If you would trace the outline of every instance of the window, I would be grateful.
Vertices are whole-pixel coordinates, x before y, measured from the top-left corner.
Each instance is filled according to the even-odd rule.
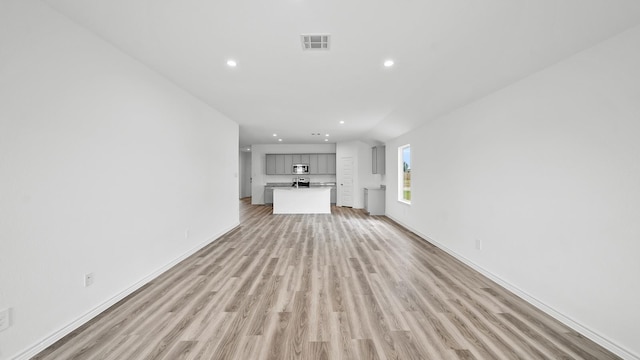
[[[411,204],[411,153],[410,144],[398,147],[398,157],[399,159],[398,163],[399,167],[398,172],[399,175],[398,180],[398,200],[407,203]]]

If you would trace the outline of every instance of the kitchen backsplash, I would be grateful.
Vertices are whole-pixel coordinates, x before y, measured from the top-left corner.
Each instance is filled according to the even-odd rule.
[[[263,179],[265,183],[291,182],[295,175],[263,175]],[[310,182],[336,182],[336,175],[301,175],[298,177],[302,177],[310,179]]]

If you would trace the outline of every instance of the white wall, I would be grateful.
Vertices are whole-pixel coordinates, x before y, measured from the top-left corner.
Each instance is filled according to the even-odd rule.
[[[364,208],[364,187],[378,187],[384,183],[384,175],[376,174],[372,174],[372,146],[361,141],[339,142],[336,147],[337,179],[338,183],[337,190],[337,196],[338,198],[337,205],[342,206],[341,194],[343,189],[340,185],[340,180],[343,176],[343,172],[341,166],[341,159],[345,157],[349,157],[353,158],[353,165],[354,169],[353,180],[353,208]]]
[[[640,81],[640,26],[485,98],[387,143],[387,215],[477,266],[548,311],[626,358],[637,358],[640,353],[640,281]],[[408,206],[397,201],[397,147],[410,142],[412,151],[412,204]],[[475,239],[483,240],[483,250],[475,250]]]
[[[328,144],[253,144],[251,147],[252,187],[252,204],[264,204],[264,187],[266,183],[283,182],[291,182],[294,175],[266,175],[266,154],[279,154],[332,153],[336,153],[336,145],[332,143]],[[335,182],[335,175],[310,175],[311,182]]]
[[[238,224],[238,126],[214,110],[35,0],[2,0],[0,7],[0,308],[12,308],[12,327],[0,333],[0,359],[27,358],[170,265]],[[83,285],[83,275],[89,272],[95,273],[95,284],[87,289]]]

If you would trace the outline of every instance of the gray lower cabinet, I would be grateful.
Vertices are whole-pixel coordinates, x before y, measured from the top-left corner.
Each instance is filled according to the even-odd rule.
[[[385,189],[379,188],[364,188],[364,200],[365,210],[371,215],[385,215]]]
[[[264,194],[264,203],[269,205],[273,204],[273,188],[271,187],[265,187]]]

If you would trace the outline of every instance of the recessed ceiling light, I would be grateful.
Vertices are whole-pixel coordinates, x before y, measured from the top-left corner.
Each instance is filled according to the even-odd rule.
[[[279,143],[280,142],[284,141],[282,139],[278,139]]]
[[[328,142],[328,139],[325,138],[324,141],[327,142]]]
[[[231,60],[228,60],[226,64],[230,67],[235,67],[237,66],[237,62],[235,60],[229,59]]]
[[[341,124],[344,124],[346,122],[342,120],[338,122]]]
[[[273,137],[276,137],[278,135],[275,133],[273,133]]]
[[[385,62],[383,63],[385,67],[392,67],[394,65],[394,61],[392,60],[385,60],[387,61],[383,61]]]
[[[326,138],[327,137],[331,136],[329,134],[325,134]]]

